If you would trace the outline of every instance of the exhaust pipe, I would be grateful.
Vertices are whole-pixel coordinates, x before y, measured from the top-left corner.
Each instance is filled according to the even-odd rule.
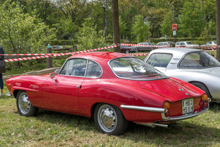
[[[154,128],[157,126],[161,127],[168,128],[168,125],[164,124],[156,123],[137,123],[138,125],[142,125]]]

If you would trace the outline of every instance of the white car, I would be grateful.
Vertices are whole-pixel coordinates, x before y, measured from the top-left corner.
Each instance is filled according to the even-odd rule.
[[[210,47],[217,47],[217,45],[216,41],[208,41],[210,42],[206,42],[206,44],[200,46],[203,48]]]
[[[195,48],[199,48],[199,45],[197,44],[192,44],[192,42],[188,41],[179,41],[181,42],[176,42],[175,47],[188,47]]]
[[[176,78],[187,82],[192,84],[206,92],[210,99],[211,97],[214,102],[220,103],[220,63],[212,56],[206,52],[197,49],[173,48],[166,48],[162,49],[159,49],[151,51],[147,57],[143,60],[146,62],[150,65],[162,72],[168,76]]]

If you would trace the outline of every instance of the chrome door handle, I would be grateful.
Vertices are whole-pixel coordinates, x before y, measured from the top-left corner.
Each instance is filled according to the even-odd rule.
[[[75,86],[79,89],[81,89],[81,85],[79,85]]]

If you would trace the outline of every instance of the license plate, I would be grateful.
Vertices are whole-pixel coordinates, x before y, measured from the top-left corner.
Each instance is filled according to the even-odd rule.
[[[187,100],[182,100],[182,114],[192,113],[194,110],[193,99],[185,99]]]

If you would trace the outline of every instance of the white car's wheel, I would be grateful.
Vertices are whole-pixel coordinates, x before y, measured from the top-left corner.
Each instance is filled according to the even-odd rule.
[[[94,119],[96,126],[101,132],[111,135],[119,135],[123,133],[126,130],[127,126],[127,122],[119,108],[116,107],[112,105],[106,104],[98,104],[95,109],[94,115]]]
[[[37,114],[38,110],[38,108],[34,107],[29,100],[27,95],[25,91],[19,91],[16,98],[17,98],[17,108],[20,115],[28,117],[29,116],[35,116]]]

